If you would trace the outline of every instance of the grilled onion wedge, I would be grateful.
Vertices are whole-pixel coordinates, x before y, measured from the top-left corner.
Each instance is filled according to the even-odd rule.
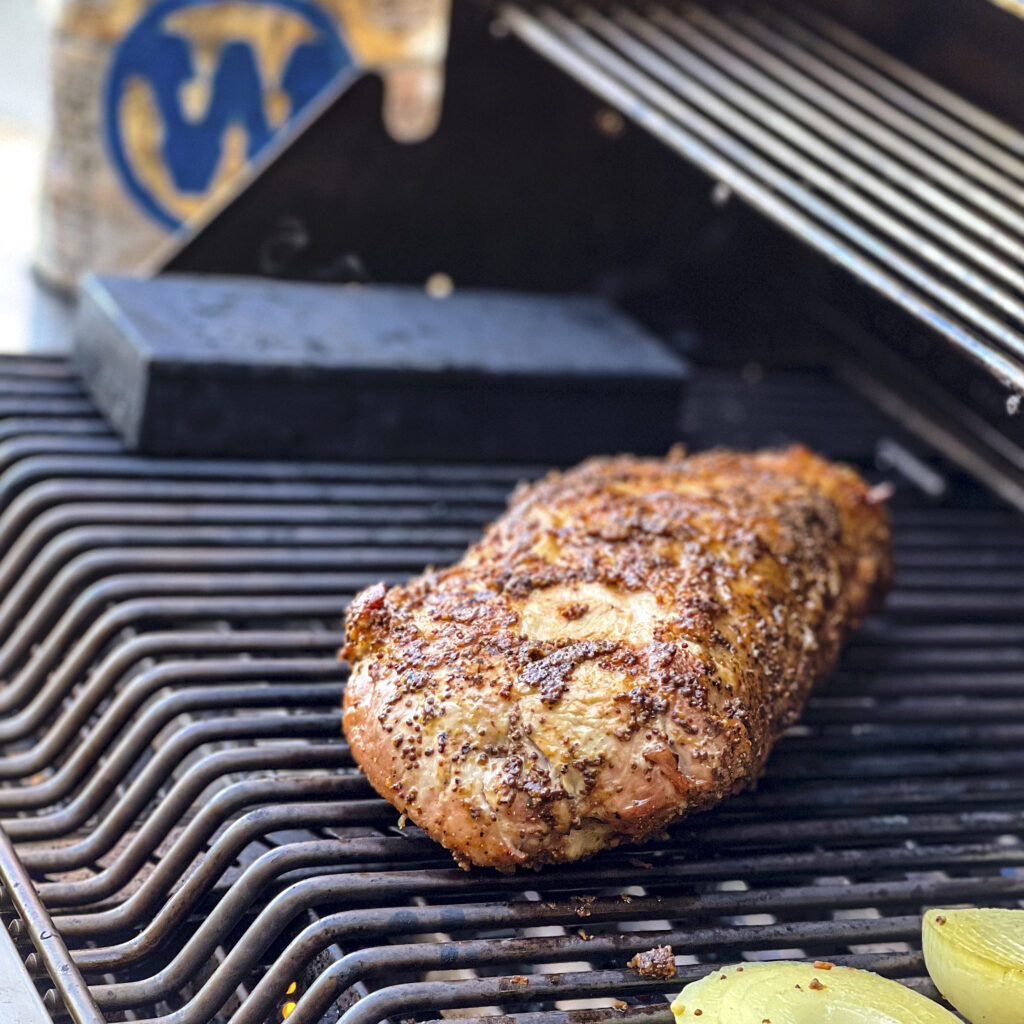
[[[984,909],[931,910],[924,916],[922,934],[924,955],[928,971],[940,992],[972,1024],[1020,1024],[1024,1019],[1024,910]]]
[[[738,964],[723,968],[685,987],[671,1006],[677,1024],[763,1024],[766,1020],[774,1024],[954,1024],[960,1024],[952,1013],[924,996],[908,989],[898,983],[869,972],[827,964],[781,961]]]

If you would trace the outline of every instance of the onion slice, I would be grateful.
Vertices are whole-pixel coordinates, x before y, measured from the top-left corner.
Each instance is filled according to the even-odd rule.
[[[960,1024],[952,1013],[924,996],[908,989],[898,983],[869,972],[826,964],[779,961],[740,964],[722,968],[685,987],[671,1006],[677,1024],[806,1024]]]
[[[924,917],[922,935],[926,965],[933,980],[944,997],[973,1024],[1021,1024],[1024,1020],[1024,910],[984,909],[930,910]]]

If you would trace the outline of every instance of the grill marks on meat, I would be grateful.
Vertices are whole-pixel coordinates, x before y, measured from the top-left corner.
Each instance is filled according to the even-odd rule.
[[[665,459],[599,458],[516,491],[508,509],[454,567],[425,573],[404,587],[369,587],[350,606],[344,653],[353,668],[345,695],[345,730],[354,755],[377,791],[453,852],[459,862],[511,868],[575,860],[608,846],[652,836],[685,812],[706,808],[757,779],[775,739],[795,720],[814,681],[833,667],[843,640],[888,585],[891,568],[887,514],[857,474],[799,448],[751,454],[718,451],[688,458],[676,450]]]

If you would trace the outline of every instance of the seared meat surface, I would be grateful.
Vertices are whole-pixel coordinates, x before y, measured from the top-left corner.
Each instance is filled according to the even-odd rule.
[[[796,448],[750,454],[719,451],[688,457],[674,451],[666,459],[597,458],[516,491],[507,510],[454,567],[426,572],[402,587],[373,586],[357,597],[348,611],[346,656],[352,669],[345,695],[344,727],[354,755],[377,791],[453,853],[458,861],[504,869],[575,860],[621,842],[647,838],[686,812],[709,807],[759,777],[774,740],[795,721],[814,682],[834,666],[842,641],[885,590],[891,574],[890,531],[881,499],[853,471]]]

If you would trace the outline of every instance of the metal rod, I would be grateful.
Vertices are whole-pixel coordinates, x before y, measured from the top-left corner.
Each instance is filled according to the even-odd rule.
[[[806,22],[844,48],[877,68],[890,78],[902,83],[937,107],[944,108],[965,123],[984,133],[1011,152],[1024,156],[1024,133],[900,61],[895,59],[862,37],[842,26],[821,12],[802,3],[791,3],[790,7]]]
[[[1007,385],[1024,391],[1024,368],[946,316],[875,263],[811,219],[753,177],[738,164],[719,155],[688,130],[693,126],[728,150],[736,151],[735,141],[665,90],[660,89],[572,22],[553,11],[546,11],[540,20],[516,7],[503,7],[501,16],[518,36],[699,166],[748,200],[756,208],[778,222],[941,333]],[[654,107],[634,89],[623,84],[627,80],[643,87],[645,92],[655,92],[663,103],[688,122],[686,129]],[[607,70],[613,66],[621,81]],[[784,191],[793,191],[793,185],[786,185]]]
[[[53,925],[45,908],[34,891],[31,880],[20,863],[13,845],[7,834],[0,827],[0,872],[5,892],[21,919],[35,947],[39,961],[57,987],[62,1001],[75,1024],[106,1024],[80,973],[74,964],[62,939]]]
[[[830,172],[825,165],[806,159],[783,138],[796,132],[809,148],[820,148],[814,139],[793,126],[783,115],[774,114],[746,91],[733,86],[705,62],[658,30],[652,23],[622,8],[616,11],[618,26],[588,11],[579,19],[691,103],[758,147],[794,173],[861,217],[1017,321],[1024,322],[1024,303],[955,257],[947,247],[940,247],[864,197],[850,182],[854,179],[865,192],[879,189],[870,171],[862,167],[863,176],[856,175],[856,168],[846,168],[844,176]],[[961,299],[957,292],[923,275],[918,275],[914,281],[979,327],[993,334],[1009,349],[1024,356],[1024,339],[972,302]],[[768,131],[744,112],[748,110],[767,121]],[[905,198],[892,193],[889,197],[897,207],[905,204]],[[673,60],[671,65],[649,49],[650,45]],[[729,96],[732,106],[720,101],[719,94]],[[838,154],[825,152],[826,160]]]
[[[1019,292],[1024,291],[1024,276],[1019,267],[1024,258],[1024,246],[1005,236],[996,249],[1006,249],[1017,256],[1010,262],[993,249],[993,225],[870,144],[820,112],[779,81],[759,70],[753,61],[740,58],[697,25],[664,7],[657,7],[650,11],[651,26],[660,26],[727,74],[714,77],[719,89],[735,103],[737,99],[769,125],[823,162],[826,167],[846,170],[860,186],[985,269]],[[719,32],[726,37],[730,30],[723,22]],[[743,83],[748,89],[740,90],[732,81]],[[965,232],[972,231],[979,242]]]
[[[287,738],[297,736],[321,737],[340,733],[340,714],[283,716],[251,715],[202,719],[183,727],[155,755],[133,781],[112,812],[119,819],[133,819],[141,812],[187,754],[207,743],[244,738]],[[108,798],[123,775],[116,776],[112,770],[108,775],[97,775],[75,800],[60,809],[37,817],[7,818],[2,824],[12,838],[22,841],[48,839],[73,831],[84,823]],[[119,758],[129,766],[134,762],[127,751]]]
[[[829,41],[814,23],[816,19],[802,16],[801,21],[810,21],[813,31],[781,11],[760,7],[760,11],[794,39],[814,52],[833,67],[845,71],[849,76],[913,118],[949,139],[954,140],[960,148],[983,159],[998,168],[1019,184],[1024,184],[1024,162],[1018,154],[1024,144],[1024,136],[993,118],[989,119],[975,106],[964,103],[966,119],[951,116],[941,108],[949,102],[951,95],[940,87],[929,89],[927,78],[902,70],[907,66],[890,58],[883,62],[889,74],[882,74],[852,52]],[[1011,148],[993,143],[986,133],[975,129],[976,125],[994,127]],[[869,53],[873,50],[868,43],[858,47],[855,34],[847,32],[844,37],[853,43],[854,50]],[[916,81],[924,88],[909,89],[905,83]]]
[[[276,658],[230,659],[204,659],[200,661],[169,661],[141,672],[122,688],[114,690],[119,678],[108,673],[94,673],[77,693],[74,701],[31,748],[0,759],[0,779],[18,779],[60,765],[55,775],[80,779],[94,762],[93,754],[106,750],[117,732],[148,697],[163,687],[198,680],[251,678],[256,681],[281,680],[300,676],[307,679],[342,679],[342,670],[335,656],[318,660]],[[339,636],[323,634],[318,645],[312,644],[300,634],[286,634],[258,638],[245,648],[234,636],[236,651],[250,653],[271,645],[275,652],[318,646],[321,652],[332,655],[337,651]],[[92,728],[85,730],[89,717],[104,700],[113,698]]]
[[[918,153],[895,136],[880,129],[876,122],[839,97],[821,89],[820,85],[767,48],[696,3],[685,0],[679,4],[678,12],[746,60],[731,62],[730,73],[745,74],[744,63],[761,68],[779,87],[772,94],[772,100],[784,105],[814,131],[856,154],[900,186],[976,233],[980,237],[1004,252],[1019,264],[1022,260],[1020,239],[1002,230],[999,220],[983,216],[960,199],[971,198],[969,184],[942,167],[932,168],[931,174],[942,186],[941,190],[928,182],[929,175],[921,165],[935,162],[921,159]],[[798,104],[783,98],[794,95],[801,98]]]
[[[404,973],[414,971],[472,969],[485,966],[521,963],[539,964],[611,957],[622,963],[632,954],[663,944],[686,949],[688,953],[709,952],[725,954],[757,949],[770,949],[820,941],[821,933],[833,930],[828,938],[847,944],[901,941],[915,937],[921,929],[919,916],[899,918],[716,927],[604,935],[500,938],[368,947],[349,953],[319,974],[312,986],[300,999],[294,1014],[302,1010],[302,1019],[318,1023],[333,1003],[355,984],[367,977],[387,972]],[[230,1024],[262,1024],[276,1004],[284,1001],[289,983],[276,968],[262,977],[249,998],[231,1019]]]
[[[23,668],[0,693],[0,711],[20,710],[30,705],[35,696],[39,704],[51,701],[53,692],[66,692],[81,677],[109,637],[140,622],[170,621],[177,625],[212,619],[286,619],[290,617],[327,618],[337,621],[354,592],[389,575],[373,573],[364,575],[280,576],[244,576],[116,577],[90,585],[52,630],[38,633],[39,646],[28,656]],[[8,649],[8,660],[14,663],[23,643],[32,643],[31,630]],[[0,730],[20,737],[22,725],[2,725],[7,719],[0,719]],[[152,596],[161,592],[172,596]],[[6,663],[1,651],[0,663]]]
[[[334,682],[308,685],[278,685],[255,678],[242,685],[213,685],[205,681],[197,686],[176,688],[156,701],[116,736],[116,742],[109,746],[110,740],[98,735],[81,747],[79,758],[42,781],[22,786],[0,788],[0,812],[36,810],[59,804],[73,795],[79,782],[87,780],[81,790],[99,789],[100,780],[117,780],[131,775],[130,765],[139,763],[152,747],[157,736],[180,716],[204,711],[265,708],[279,709],[289,705],[307,709],[339,706],[341,687]]]
[[[931,161],[933,177],[939,167],[961,179],[967,190],[963,194],[1020,233],[1024,228],[1024,218],[1020,211],[1024,198],[1024,188],[1001,172],[973,156],[969,150],[957,146],[821,60],[777,29],[796,28],[792,22],[782,25],[767,6],[759,5],[757,18],[735,8],[729,8],[725,15],[733,22],[807,72],[834,94],[842,96],[878,125],[877,137],[892,150],[923,165]],[[1009,200],[1014,205],[1009,205],[993,193]],[[770,28],[765,21],[772,21],[776,27]]]

